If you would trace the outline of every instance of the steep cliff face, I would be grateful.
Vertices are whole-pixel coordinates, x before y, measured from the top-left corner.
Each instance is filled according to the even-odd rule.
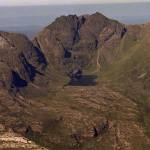
[[[9,89],[15,87],[23,87],[27,85],[29,81],[33,81],[35,76],[38,74],[42,74],[46,65],[46,61],[44,57],[44,56],[39,49],[34,46],[33,45],[24,35],[12,33],[0,32],[0,65],[2,73],[1,76],[0,81],[1,79],[1,85],[8,88]]]
[[[45,55],[49,64],[53,64],[57,70],[61,68],[67,72],[74,68],[81,68],[85,69],[95,66],[93,69],[96,69],[101,61],[100,62],[101,57],[107,62],[105,63],[110,63],[109,59],[114,58],[116,54],[112,55],[113,51],[113,48],[116,48],[118,44],[124,35],[126,31],[125,26],[120,23],[116,21],[107,18],[100,13],[96,13],[92,15],[81,16],[79,17],[75,15],[65,16],[60,17],[55,20],[52,24],[48,26],[41,32],[36,36],[34,40],[34,44],[39,48],[40,48]],[[107,45],[107,51],[105,51],[106,47]],[[100,52],[102,57],[98,54]],[[108,48],[111,49],[109,52]],[[103,48],[101,51],[101,46]]]

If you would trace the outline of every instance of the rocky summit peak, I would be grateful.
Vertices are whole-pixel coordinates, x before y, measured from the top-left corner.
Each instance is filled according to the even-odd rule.
[[[63,16],[58,18],[35,37],[34,42],[34,44],[38,47],[42,49],[43,53],[45,53],[48,62],[51,63],[55,64],[56,69],[59,68],[63,68],[66,72],[71,71],[67,69],[70,68],[70,69],[74,66],[82,68],[87,68],[85,67],[94,65],[94,58],[93,53],[96,53],[101,46],[105,44],[103,43],[109,41],[110,45],[110,49],[111,47],[115,47],[117,46],[117,42],[120,41],[124,34],[125,29],[124,25],[116,21],[108,19],[108,18],[101,14],[97,12],[97,13],[91,15],[85,16],[79,16],[79,17],[75,15]],[[69,57],[66,57],[66,53],[70,53]],[[102,42],[103,38],[104,40],[102,44]]]

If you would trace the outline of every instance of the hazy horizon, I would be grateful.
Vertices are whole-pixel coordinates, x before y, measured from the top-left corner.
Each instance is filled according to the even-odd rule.
[[[17,7],[38,7],[42,6],[40,7],[47,6],[70,6],[85,5],[115,5],[122,4],[120,5],[133,4],[150,4],[150,1],[145,1],[143,2],[123,2],[109,3],[86,3],[88,4],[83,3],[79,4],[80,3],[74,4],[39,4],[25,5],[10,5],[12,6],[8,5],[0,5],[0,8],[5,7],[12,8],[10,7],[14,8],[13,7],[19,8]]]
[[[130,3],[102,4],[98,4],[76,5],[58,5],[28,6],[24,6],[18,7],[20,6],[8,7],[4,6],[4,7],[0,6],[0,30],[7,31],[24,33],[30,36],[31,34],[31,36],[38,32],[44,27],[51,23],[58,17],[64,15],[77,14],[75,15],[91,14],[97,12],[103,13],[106,16],[110,18],[115,19],[123,23],[128,24],[138,24],[149,23],[150,21],[150,4],[149,2],[147,3]]]
[[[31,6],[48,5],[79,5],[84,4],[82,5],[91,4],[108,4],[125,3],[139,3],[150,2],[150,0],[141,0],[143,1],[139,0],[60,0],[62,1],[58,0],[54,0],[56,1],[50,0],[23,0],[0,0],[0,6]]]

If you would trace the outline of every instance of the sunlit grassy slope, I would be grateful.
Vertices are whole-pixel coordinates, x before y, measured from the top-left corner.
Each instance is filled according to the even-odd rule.
[[[139,118],[141,122],[146,129],[146,133],[150,136],[150,83],[150,25],[148,24],[146,25],[142,25],[138,27],[134,26],[135,27],[129,27],[129,31],[127,35],[124,38],[119,47],[119,49],[122,49],[122,53],[116,61],[110,66],[101,74],[101,78],[105,80],[112,87],[117,90],[121,91],[125,95],[129,97],[133,100],[138,103],[139,110],[141,111],[141,115]]]

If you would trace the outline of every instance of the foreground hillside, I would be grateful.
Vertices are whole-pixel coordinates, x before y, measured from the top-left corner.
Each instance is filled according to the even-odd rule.
[[[148,136],[150,136],[150,127],[149,129],[150,121],[150,86],[150,52],[150,24],[144,24],[146,25],[133,26],[129,26],[128,28],[128,32],[127,34],[122,41],[119,48],[117,49],[124,49],[124,51],[115,62],[113,65],[109,66],[109,68],[104,71],[102,76],[101,77],[106,81],[114,88],[121,91],[123,94],[129,97],[134,101],[137,102],[139,109],[141,112],[141,117],[140,119],[144,127],[145,125]]]
[[[0,32],[0,66],[1,70],[0,77],[0,122],[6,129],[10,129],[17,134],[13,137],[18,137],[25,142],[28,138],[36,143],[29,142],[29,148],[41,149],[35,143],[48,149],[57,150],[72,150],[76,149],[89,150],[112,150],[117,150],[121,149],[126,150],[149,150],[150,146],[150,142],[149,138],[150,134],[149,98],[150,88],[150,31],[150,24],[142,25],[126,26],[114,20],[109,19],[100,13],[96,13],[92,15],[76,16],[77,15],[64,16],[57,18],[52,24],[48,26],[35,37],[32,43],[23,35],[12,33]],[[13,138],[7,131],[0,132],[1,136],[0,141],[8,134]],[[11,149],[12,147],[0,147],[0,149]],[[7,145],[7,141],[2,141],[5,146]],[[22,145],[15,148],[20,148],[25,146]]]

